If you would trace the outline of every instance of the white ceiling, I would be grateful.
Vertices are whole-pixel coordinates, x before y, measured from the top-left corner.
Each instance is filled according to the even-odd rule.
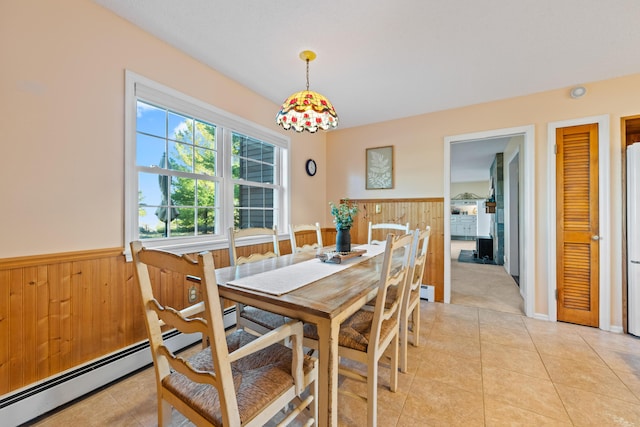
[[[490,167],[494,160],[496,153],[502,153],[506,147],[512,136],[506,136],[479,140],[473,140],[453,143],[451,146],[450,156],[451,162],[451,183],[489,181],[490,177]]]
[[[305,86],[305,63],[297,57],[302,50],[311,49],[319,56],[310,65],[310,88],[330,98],[339,116],[341,129],[560,88],[569,88],[576,85],[640,72],[640,0],[324,0],[319,2],[294,0],[93,0],[99,4],[277,104]]]

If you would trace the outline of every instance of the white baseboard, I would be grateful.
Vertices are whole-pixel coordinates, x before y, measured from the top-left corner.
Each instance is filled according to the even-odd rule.
[[[534,313],[533,318],[535,319],[547,321],[550,321],[548,314],[538,313]]]

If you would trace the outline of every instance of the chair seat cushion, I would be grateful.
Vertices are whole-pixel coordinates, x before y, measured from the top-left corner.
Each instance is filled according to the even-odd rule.
[[[264,310],[249,306],[244,306],[239,316],[264,327],[272,330],[277,328],[285,324],[285,320],[284,316],[280,315]]]
[[[341,324],[338,341],[339,346],[350,348],[360,351],[366,352],[370,341],[371,329],[374,312],[365,310],[359,310],[347,319]],[[398,328],[397,318],[393,318],[382,322],[380,334],[380,340],[384,340],[388,335]],[[316,324],[304,323],[304,333],[305,337],[315,340],[319,340]]]
[[[293,385],[293,379],[291,374],[292,360],[292,350],[280,344],[274,344],[266,348],[234,362],[231,365],[234,385],[236,392],[240,418],[243,424],[253,418],[258,412],[262,408]],[[161,381],[164,387],[194,409],[215,426],[222,426],[222,415],[219,396],[216,388],[207,384],[195,383],[180,373],[174,372]],[[214,371],[212,357],[210,348],[206,348],[189,358],[189,362],[198,370],[207,371]],[[229,353],[258,338],[241,330],[227,336]],[[313,360],[305,356],[304,365],[304,372],[308,373],[313,367]]]

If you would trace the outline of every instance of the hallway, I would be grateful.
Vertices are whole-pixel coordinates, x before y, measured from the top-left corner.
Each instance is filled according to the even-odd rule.
[[[503,266],[458,262],[458,256],[461,250],[475,250],[475,241],[459,240],[451,240],[451,303],[468,306],[489,309],[507,313],[524,314],[524,302],[519,288],[511,276],[506,273]]]

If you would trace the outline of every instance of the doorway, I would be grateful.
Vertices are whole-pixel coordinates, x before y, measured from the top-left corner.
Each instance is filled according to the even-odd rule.
[[[451,179],[452,161],[451,152],[454,144],[475,141],[479,141],[497,138],[507,138],[520,137],[522,141],[518,150],[518,197],[520,201],[518,205],[518,267],[520,289],[524,302],[524,313],[528,316],[533,316],[535,291],[533,276],[533,256],[530,265],[527,259],[519,256],[520,253],[535,253],[535,223],[533,219],[535,208],[534,185],[534,125],[521,127],[504,129],[445,137],[445,162],[444,166],[445,174],[444,180],[445,206],[451,206],[452,197],[457,196],[451,192],[452,184]],[[451,211],[447,208],[444,213],[444,228],[445,252],[444,275],[444,303],[451,303],[451,220],[452,216]],[[495,216],[503,221],[507,220],[505,210],[495,211]],[[505,259],[510,260],[512,255],[508,252],[504,254],[497,254],[501,261]],[[514,159],[510,155],[509,162]],[[497,234],[497,228],[492,233]]]

